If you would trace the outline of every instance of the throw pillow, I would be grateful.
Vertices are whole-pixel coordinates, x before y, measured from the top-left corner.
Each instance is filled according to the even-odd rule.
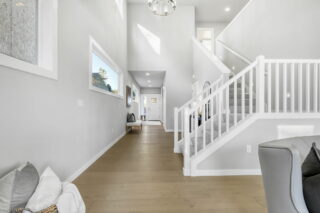
[[[13,188],[12,195],[11,210],[18,208],[24,208],[26,205],[28,201],[34,192],[39,182],[39,175],[36,169],[32,164],[28,163],[27,163],[25,167],[24,167],[20,170],[17,171]]]
[[[314,176],[315,175],[320,174],[320,154],[319,156],[320,150],[318,149],[317,148],[315,143],[313,143],[310,151],[302,165],[302,173],[304,177]]]
[[[26,163],[8,174],[0,180],[0,212],[10,212],[17,208],[24,208],[27,202],[28,201],[38,185],[39,177],[38,173],[35,167],[31,163]]]
[[[0,212],[10,212],[11,201],[12,197],[12,193],[14,182],[16,175],[17,169],[15,169],[0,179]]]
[[[309,213],[319,213],[320,205],[320,174],[317,175],[308,177],[303,179],[303,191],[306,204],[309,211]]]
[[[43,173],[40,178],[40,181],[35,191],[35,192],[27,203],[26,208],[31,210],[33,212],[37,212],[50,206],[54,204],[56,204],[57,199],[61,193],[62,188],[62,184],[60,180],[54,172],[48,167]]]
[[[316,148],[316,144],[314,142],[310,151],[302,165],[303,185],[303,191],[306,204],[308,209],[310,213],[319,213],[320,205],[320,155],[320,150]]]

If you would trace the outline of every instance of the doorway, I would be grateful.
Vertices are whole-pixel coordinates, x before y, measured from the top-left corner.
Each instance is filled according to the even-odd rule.
[[[197,28],[197,38],[202,45],[211,53],[213,54],[214,52],[214,29],[212,28]]]
[[[162,119],[162,95],[160,94],[144,94],[140,97],[142,98],[143,108],[143,113],[145,116],[146,121],[161,121]]]

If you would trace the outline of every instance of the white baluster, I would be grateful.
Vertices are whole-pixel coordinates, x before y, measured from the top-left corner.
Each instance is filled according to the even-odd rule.
[[[275,76],[276,80],[276,88],[275,86],[276,93],[275,102],[276,108],[276,112],[279,113],[279,95],[280,91],[279,86],[279,65],[280,67],[279,63],[276,63],[276,72]]]
[[[283,74],[283,112],[286,113],[287,111],[287,97],[288,99],[287,95],[288,97],[287,90],[287,63],[284,63]]]
[[[205,103],[202,107],[202,117],[201,115],[202,119],[203,135],[203,149],[205,148],[206,144],[206,118],[205,120],[206,116],[206,105]]]
[[[213,113],[214,107],[213,109],[214,101],[213,103],[214,97],[212,97],[211,100],[210,108],[211,118],[211,129],[210,127],[211,133],[211,143],[213,143],[214,139],[214,111]]]
[[[265,111],[265,60],[264,56],[260,56],[257,58],[258,66],[257,64],[256,79],[256,101],[256,108],[257,106],[256,112],[259,113],[264,113]]]
[[[242,120],[245,118],[245,75],[242,75],[241,80],[241,106]]]
[[[184,129],[184,110],[182,110],[180,111],[181,115],[181,139],[183,139],[184,135],[183,133]]]
[[[219,104],[218,115],[218,124],[219,128],[218,126],[219,131],[218,129],[219,133],[219,137],[221,137],[222,131],[222,125],[221,127],[222,123],[222,118],[221,120],[222,112],[222,102],[223,104],[222,97],[222,92],[219,92],[218,95]]]
[[[318,65],[316,62],[314,65],[314,112],[318,112]]]
[[[299,112],[302,113],[303,109],[303,85],[302,80],[303,74],[302,76],[303,67],[301,66],[303,66],[300,62],[299,67],[299,71],[298,69],[299,78],[298,76],[299,80]]]
[[[190,117],[189,108],[185,108],[184,115],[184,124],[185,122],[184,128],[185,126],[184,133],[184,169],[184,175],[190,175],[190,139],[190,135],[189,126],[191,119],[190,121]]]
[[[249,114],[252,114],[253,112],[253,69],[251,69],[249,73]]]
[[[237,97],[238,99],[237,94],[237,79],[234,83],[234,126],[238,125],[237,124]]]
[[[195,113],[194,126],[195,126],[194,133],[194,139],[195,155],[196,155],[198,151],[198,136],[199,120],[198,108],[197,106],[195,111],[194,115]]]
[[[230,99],[229,90],[229,85],[226,89],[226,112],[225,110],[226,116],[226,130],[228,133],[230,123],[229,122],[229,112],[230,114],[229,110],[230,112],[229,103],[229,97]]]
[[[272,79],[272,76],[271,71],[272,65],[270,62],[268,65],[268,112],[271,113],[272,111],[272,83],[271,85],[272,81],[271,83]]]
[[[179,113],[178,108],[175,107],[174,110],[174,151],[176,154],[179,150],[177,149],[179,149],[178,144],[179,139],[178,134],[179,134],[178,131],[179,123],[178,125],[179,119]]]
[[[291,109],[290,107],[292,113],[296,112],[295,111],[295,67],[293,62],[291,65],[291,105],[290,103],[291,107],[290,105]]]
[[[310,111],[310,85],[311,87],[310,82],[310,65],[309,63],[305,66],[307,66],[306,75],[306,112],[309,113]]]

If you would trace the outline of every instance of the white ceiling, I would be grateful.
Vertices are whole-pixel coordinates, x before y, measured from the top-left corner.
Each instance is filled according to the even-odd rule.
[[[129,71],[129,72],[133,78],[134,78],[141,88],[160,88],[163,86],[165,74],[165,71]],[[148,73],[151,75],[147,76],[147,74]]]
[[[245,5],[248,1],[249,0],[177,0],[177,10],[179,6],[180,5],[194,5],[196,9],[196,21],[199,22],[230,22],[235,16]],[[146,0],[128,0],[129,3],[145,3],[148,1]],[[230,7],[230,12],[226,12],[225,9],[226,7]]]

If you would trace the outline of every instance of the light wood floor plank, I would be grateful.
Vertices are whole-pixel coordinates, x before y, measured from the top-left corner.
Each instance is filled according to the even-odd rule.
[[[85,201],[88,213],[183,213],[266,213],[265,201],[261,177],[257,176],[215,177],[185,177],[181,174],[183,165],[182,156],[173,153],[173,137],[172,133],[165,133],[161,126],[148,126],[143,129],[142,133],[135,131],[127,135],[122,139],[96,162],[75,181]]]

